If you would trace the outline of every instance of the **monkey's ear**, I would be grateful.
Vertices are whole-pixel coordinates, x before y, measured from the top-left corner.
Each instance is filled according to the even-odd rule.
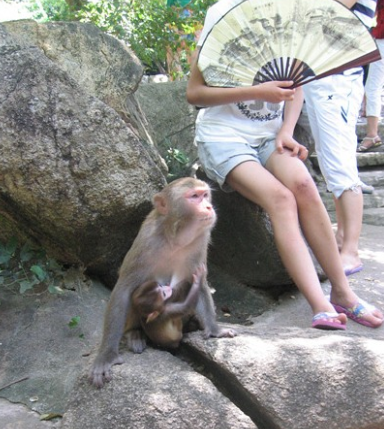
[[[160,314],[160,312],[156,311],[155,311],[151,313],[147,316],[146,323],[149,323],[155,320]]]
[[[160,214],[165,215],[168,213],[168,206],[167,201],[164,195],[160,193],[157,193],[153,198],[153,203],[155,208]]]

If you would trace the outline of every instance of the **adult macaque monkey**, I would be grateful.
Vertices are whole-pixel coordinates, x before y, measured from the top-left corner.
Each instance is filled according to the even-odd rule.
[[[119,344],[125,331],[126,324],[128,321],[127,344],[134,353],[141,353],[146,346],[144,334],[141,329],[140,316],[133,307],[131,298],[134,291],[148,281],[154,281],[161,285],[169,285],[172,289],[175,299],[180,295],[188,296],[184,288],[193,282],[193,274],[198,273],[199,268],[207,263],[207,251],[212,229],[216,221],[216,215],[211,203],[211,192],[209,186],[204,182],[190,177],[177,180],[169,184],[153,198],[154,208],[143,223],[137,236],[126,256],[120,269],[118,280],[112,292],[105,316],[102,341],[96,358],[90,373],[90,380],[95,386],[100,387],[111,378],[111,367],[122,362],[119,352]],[[217,323],[212,296],[204,273],[201,278],[195,313],[203,332],[204,337],[232,337],[237,334],[231,329],[220,328]]]
[[[182,295],[180,298],[173,296],[172,302],[168,301],[172,294],[172,288],[169,286],[162,286],[155,282],[151,281],[145,283],[137,288],[132,295],[132,302],[133,308],[139,315],[142,328],[147,336],[155,345],[167,348],[174,348],[178,347],[182,338],[184,325],[194,313],[196,308],[202,277],[207,272],[204,265],[199,268],[197,273],[193,275],[193,281],[187,296],[182,301]],[[189,290],[182,285],[176,285],[176,291],[181,292]],[[129,330],[131,321],[128,315],[126,330]]]

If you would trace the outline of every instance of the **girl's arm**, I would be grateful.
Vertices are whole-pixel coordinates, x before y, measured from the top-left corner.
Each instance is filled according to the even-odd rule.
[[[343,4],[350,9],[351,8],[352,8],[357,1],[358,0],[336,0]]]
[[[308,155],[308,151],[306,147],[297,142],[293,137],[294,130],[300,115],[303,103],[303,91],[301,87],[296,89],[296,93],[294,99],[285,103],[284,116],[283,124],[276,138],[276,148],[279,153],[284,153],[285,148],[291,150],[291,156],[298,156],[300,160],[305,160]]]
[[[301,113],[304,97],[303,91],[301,87],[298,88],[296,88],[296,93],[294,99],[285,103],[284,112],[284,119],[282,127],[283,131],[290,133],[292,136],[297,122]]]
[[[293,81],[268,82],[255,86],[227,88],[217,87],[210,87],[206,85],[204,78],[197,65],[198,49],[193,56],[190,76],[187,88],[187,99],[190,104],[201,106],[213,106],[233,103],[243,101],[261,99],[272,103],[276,103],[293,100],[296,90],[288,88],[293,85]]]

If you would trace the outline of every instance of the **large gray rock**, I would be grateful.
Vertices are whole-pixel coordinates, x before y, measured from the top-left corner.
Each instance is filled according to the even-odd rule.
[[[148,122],[135,98],[134,94],[143,76],[143,67],[139,60],[127,45],[102,31],[92,24],[87,24],[76,22],[56,22],[38,23],[32,20],[19,20],[0,23],[0,46],[8,46],[37,47],[49,59],[72,78],[89,94],[99,99],[115,110],[137,136],[164,173],[167,174],[167,167],[155,148],[151,135],[147,132]]]
[[[63,429],[124,429],[128,428],[143,429],[189,428],[220,429],[249,429],[258,427],[248,417],[215,388],[209,380],[195,372],[188,364],[174,357],[169,353],[151,349],[147,349],[142,355],[124,354],[124,364],[114,367],[113,381],[99,390],[91,387],[85,376],[80,378],[70,399],[61,427]]]
[[[94,25],[75,22],[60,22],[38,23],[32,20],[8,21],[0,24],[0,46],[19,45],[25,47],[38,47],[44,55],[74,79],[88,94],[98,98],[118,112],[124,110],[126,98],[135,91],[143,75],[143,68],[140,62],[133,52],[125,45],[116,39],[101,31]]]
[[[196,161],[197,157],[197,147],[193,144],[195,132],[195,121],[197,114],[195,107],[187,103],[186,98],[186,81],[174,81],[176,82],[153,83],[142,83],[135,92],[135,96],[148,121],[148,129],[159,151],[165,159],[170,148],[176,148],[189,158],[190,163],[185,170],[188,173],[192,163]]]
[[[136,135],[114,110],[96,98],[87,94],[66,72],[59,68],[36,47],[1,46],[0,51],[0,150],[2,157],[0,168],[0,212],[22,226],[56,258],[63,262],[84,264],[92,272],[106,276],[115,272],[150,207],[151,196],[165,185],[165,179],[161,170]]]
[[[382,338],[377,340],[345,334],[317,332],[313,329],[299,329],[294,327],[278,328],[262,323],[254,328],[241,328],[239,336],[230,341],[203,341],[198,334],[191,335],[186,341],[189,345],[185,352],[189,357],[192,353],[195,360],[200,362],[215,381],[219,389],[230,393],[230,398],[255,421],[259,428],[293,429],[359,429],[366,428],[379,429],[384,427],[384,355],[381,350],[384,345]]]

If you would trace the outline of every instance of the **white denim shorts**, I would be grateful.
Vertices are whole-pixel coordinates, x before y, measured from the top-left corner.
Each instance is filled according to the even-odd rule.
[[[222,190],[229,192],[234,191],[226,182],[226,178],[230,171],[240,164],[247,161],[255,161],[265,167],[268,160],[272,153],[276,150],[275,143],[275,139],[261,139],[259,145],[255,146],[246,143],[232,142],[196,142],[198,147],[198,155],[203,168],[208,177],[218,183]]]

